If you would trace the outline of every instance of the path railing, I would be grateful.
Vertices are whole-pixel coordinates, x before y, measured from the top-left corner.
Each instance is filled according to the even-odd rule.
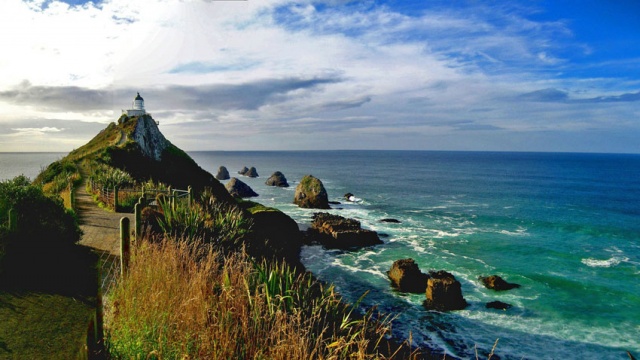
[[[90,192],[98,197],[98,199],[108,207],[116,212],[122,212],[133,213],[136,202],[142,202],[146,206],[157,206],[156,201],[157,196],[161,194],[167,197],[169,201],[173,202],[182,201],[186,201],[191,205],[193,198],[193,192],[190,186],[186,190],[180,189],[151,189],[143,187],[139,188],[128,188],[108,187],[98,183],[89,180],[89,184]]]

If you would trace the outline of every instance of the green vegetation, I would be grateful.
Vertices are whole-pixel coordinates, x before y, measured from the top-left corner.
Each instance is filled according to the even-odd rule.
[[[208,243],[216,244],[227,249],[237,249],[240,245],[249,231],[252,223],[239,208],[230,204],[219,202],[209,194],[209,199],[205,193],[201,202],[194,202],[191,206],[184,201],[170,201],[165,197],[159,198],[162,216],[158,217],[158,224],[165,234],[177,238],[182,238],[194,241],[198,239]]]
[[[135,181],[130,174],[125,171],[103,164],[98,163],[92,167],[92,171],[88,179],[101,185],[100,186],[112,189],[116,186],[120,188],[126,186],[134,186]]]
[[[171,201],[164,195],[158,195],[159,209],[146,208],[142,213],[148,226],[154,223],[159,234],[148,233],[147,237],[134,244],[130,267],[125,278],[119,281],[112,293],[106,295],[106,342],[112,357],[118,359],[204,358],[219,359],[304,359],[381,358],[383,349],[387,355],[393,354],[384,338],[390,327],[389,319],[369,313],[362,315],[355,311],[359,304],[346,305],[330,286],[317,281],[309,274],[298,270],[265,254],[283,250],[266,249],[279,243],[252,233],[252,222],[257,214],[284,216],[281,212],[253,202],[241,201],[240,206],[219,201],[206,190],[197,202],[190,205],[185,201]],[[404,358],[410,357],[407,348],[402,348]],[[298,226],[288,217],[295,231]],[[247,255],[250,249],[257,254]]]
[[[256,263],[241,252],[223,256],[210,245],[200,242],[165,239],[159,242],[140,241],[134,248],[128,276],[121,281],[110,295],[105,317],[108,347],[113,358],[120,359],[202,358],[211,359],[336,359],[355,358],[364,359],[381,357],[377,347],[389,329],[389,320],[377,320],[371,312],[363,316],[356,316],[353,309],[358,305],[348,306],[343,303],[332,287],[321,284],[308,275],[298,275],[286,266],[279,264]]]
[[[0,358],[33,359],[72,359],[77,357],[86,340],[87,321],[94,308],[97,285],[94,265],[97,260],[89,251],[74,244],[81,234],[73,213],[63,207],[61,198],[43,193],[42,186],[31,184],[27,178],[21,176],[0,183],[0,218],[6,219],[10,208],[15,215],[15,226],[9,228],[3,220],[0,227],[0,320]]]
[[[101,153],[109,146],[116,144],[121,140],[122,133],[121,128],[114,123],[111,123],[91,140],[88,143],[81,147],[72,151],[66,158],[72,161],[76,161],[85,158],[93,159],[94,158]]]
[[[0,272],[7,273],[13,271],[20,274],[22,279],[36,281],[46,285],[47,276],[41,276],[35,269],[44,264],[51,264],[54,256],[67,253],[72,246],[80,239],[81,232],[73,212],[64,208],[62,201],[59,197],[47,196],[39,186],[31,184],[27,178],[22,175],[11,180],[0,182],[0,219],[8,219],[10,209],[13,213],[12,226],[10,230],[6,224],[0,234]]]

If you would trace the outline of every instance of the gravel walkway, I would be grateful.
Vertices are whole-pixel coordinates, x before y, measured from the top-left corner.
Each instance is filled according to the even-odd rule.
[[[120,239],[120,219],[123,217],[129,217],[131,229],[134,224],[134,218],[133,214],[123,213],[116,213],[100,208],[94,201],[91,195],[86,192],[86,180],[83,180],[82,184],[75,189],[76,209],[79,216],[80,224],[83,234],[80,244],[99,250],[108,252],[114,255],[119,255]],[[82,179],[87,178],[86,173]]]

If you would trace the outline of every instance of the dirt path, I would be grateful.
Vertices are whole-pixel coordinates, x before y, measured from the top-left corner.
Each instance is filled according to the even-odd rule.
[[[86,184],[87,174],[83,174],[83,183],[75,189],[76,209],[80,220],[80,224],[83,234],[80,244],[99,250],[107,251],[114,255],[119,255],[120,237],[120,219],[128,216],[131,226],[133,226],[133,214],[111,212],[101,208],[94,202],[92,196],[86,192]]]

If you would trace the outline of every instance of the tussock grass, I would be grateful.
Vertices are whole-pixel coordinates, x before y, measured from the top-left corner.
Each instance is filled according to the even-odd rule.
[[[176,241],[165,239],[158,242],[143,240],[134,246],[129,272],[107,296],[106,312],[107,344],[113,358],[158,359],[190,358],[223,359],[361,359],[384,358],[377,351],[377,345],[389,330],[390,322],[389,318],[377,319],[371,311],[363,316],[356,316],[353,311],[358,305],[349,306],[344,304],[331,286],[324,285],[312,279],[310,275],[298,275],[282,264],[257,263],[241,252],[225,255],[215,251],[211,245],[195,241]]]

